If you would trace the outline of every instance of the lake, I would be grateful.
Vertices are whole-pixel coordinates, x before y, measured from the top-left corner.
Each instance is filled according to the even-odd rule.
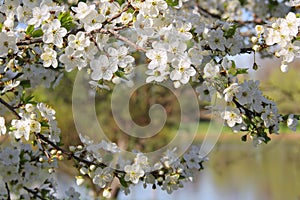
[[[209,161],[204,164],[205,169],[200,172],[193,183],[186,183],[184,188],[174,192],[170,195],[160,189],[152,190],[151,187],[144,189],[141,184],[132,190],[130,195],[125,196],[122,192],[117,199],[124,200],[133,200],[137,199],[148,200],[184,200],[188,199],[231,200],[252,200],[256,199],[269,200],[283,200],[281,199],[293,200],[300,199],[300,138],[298,134],[295,138],[290,134],[283,134],[274,138],[270,143],[261,145],[256,148],[252,146],[251,142],[243,142],[239,140],[239,135],[232,134],[229,138],[222,137],[209,156]]]

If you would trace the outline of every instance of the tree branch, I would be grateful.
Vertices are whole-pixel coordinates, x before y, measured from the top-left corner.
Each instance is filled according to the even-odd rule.
[[[144,48],[139,46],[131,41],[127,38],[121,35],[117,32],[111,29],[110,29],[107,31],[118,39],[126,43],[134,48],[139,51],[145,52],[148,51]]]
[[[38,190],[34,190],[30,189],[25,186],[22,188],[27,191],[29,193],[42,200],[47,200],[38,194]]]
[[[0,99],[0,103],[7,107],[18,119],[21,119],[21,116],[15,111],[14,107],[13,107],[10,105],[5,101],[1,98]]]
[[[8,197],[7,195],[7,200],[11,200],[10,192],[7,182],[5,184],[6,191],[7,189],[7,193]]]

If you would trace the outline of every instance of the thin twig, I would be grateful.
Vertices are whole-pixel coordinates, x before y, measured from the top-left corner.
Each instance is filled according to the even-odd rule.
[[[10,191],[7,183],[6,181],[5,185],[7,192],[7,196],[8,194],[7,199],[7,200],[11,200]]]
[[[17,116],[18,119],[21,119],[21,116],[16,112],[14,108],[1,98],[0,99],[0,103],[1,103],[5,106],[12,112],[13,112],[14,115]]]
[[[26,187],[26,186],[22,187],[29,193],[33,194],[35,198],[36,197],[37,197],[42,200],[46,200],[46,199],[39,195],[37,190],[33,190]]]
[[[117,32],[111,29],[109,29],[108,32],[113,35],[118,39],[126,43],[134,48],[139,51],[146,52],[147,50],[145,48],[141,47],[138,45],[134,43],[127,38],[121,35]]]

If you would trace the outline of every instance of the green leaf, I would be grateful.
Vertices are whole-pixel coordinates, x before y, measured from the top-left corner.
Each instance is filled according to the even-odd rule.
[[[30,80],[23,80],[20,82],[20,86],[21,85],[25,88],[30,88],[31,87]]]
[[[247,133],[245,136],[244,134],[241,138],[242,141],[246,142],[247,140]]]
[[[43,33],[42,29],[36,29],[38,30],[34,30],[31,34],[31,36],[35,38],[36,37],[40,37],[44,34]]]
[[[239,1],[242,7],[243,6],[247,4],[247,0],[239,0]]]
[[[128,185],[124,178],[125,177],[120,177],[119,179],[120,183],[123,187],[128,188]]]
[[[125,73],[122,71],[119,71],[115,72],[115,75],[122,78],[123,76],[124,78]]]
[[[117,0],[118,3],[121,7],[125,2],[125,0]]]
[[[240,74],[248,74],[248,68],[238,68],[237,71],[237,75]]]
[[[27,27],[25,32],[27,35],[31,35],[34,30],[34,25],[30,25],[28,26]]]
[[[40,126],[45,127],[49,127],[49,124],[47,122],[43,121],[39,123],[42,125]]]
[[[234,67],[233,67],[229,69],[228,72],[230,74],[234,76],[238,75],[237,74],[237,69]]]
[[[64,13],[60,13],[58,17],[59,21],[60,19],[61,25],[61,26],[65,28],[69,31],[71,29],[75,27],[75,23],[73,22],[73,18],[71,17],[70,12],[62,12]]]
[[[238,26],[237,25],[233,25],[229,27],[228,30],[225,31],[223,35],[224,35],[224,37],[228,39],[229,38],[233,37],[235,33]]]
[[[179,4],[179,0],[165,0],[168,5],[172,7],[177,6]]]
[[[3,24],[1,22],[0,25],[0,33],[2,30]]]

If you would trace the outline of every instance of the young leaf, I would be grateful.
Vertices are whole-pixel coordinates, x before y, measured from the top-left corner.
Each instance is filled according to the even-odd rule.
[[[177,6],[179,4],[179,0],[165,0],[168,5],[172,7]]]
[[[34,30],[34,25],[29,25],[26,29],[25,33],[28,35],[31,35]]]

